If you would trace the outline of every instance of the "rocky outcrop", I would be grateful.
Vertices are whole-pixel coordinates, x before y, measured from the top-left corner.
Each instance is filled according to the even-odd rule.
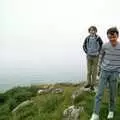
[[[48,86],[43,86],[43,88],[40,88],[37,93],[40,95],[48,93],[55,93],[56,94],[65,92],[64,91],[64,89],[62,88],[55,88],[55,86],[53,85],[46,85]]]
[[[63,119],[61,120],[79,120],[80,116],[80,112],[84,112],[84,107],[78,107],[73,105],[64,110],[63,115]]]
[[[25,101],[21,103],[15,108],[12,110],[12,113],[14,113],[20,108],[28,105],[34,102],[32,100],[28,100],[26,101]]]

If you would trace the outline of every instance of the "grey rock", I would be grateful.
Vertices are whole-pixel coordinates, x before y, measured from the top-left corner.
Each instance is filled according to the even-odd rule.
[[[57,94],[65,92],[64,91],[64,89],[63,88],[59,88],[49,87],[51,88],[43,89],[39,89],[37,93],[41,95],[42,94],[50,93],[51,92]]]
[[[34,102],[32,100],[28,100],[26,101],[25,101],[21,103],[15,108],[12,110],[12,113],[14,113],[20,108],[28,105]]]
[[[74,91],[71,97],[74,102],[74,100],[75,98],[79,96],[83,93],[83,90],[81,89],[77,89],[79,90]]]
[[[57,94],[65,92],[64,91],[64,89],[60,88],[56,88],[52,90],[52,93],[56,93]]]
[[[80,114],[80,112],[84,112],[84,107],[78,107],[73,105],[64,110],[63,115],[63,120],[79,120]]]

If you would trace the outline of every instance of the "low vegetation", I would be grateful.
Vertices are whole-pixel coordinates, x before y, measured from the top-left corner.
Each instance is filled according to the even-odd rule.
[[[73,101],[72,101],[71,97],[73,92],[81,87],[80,85],[71,85],[73,84],[68,85],[58,84],[60,85],[55,85],[55,87],[59,87],[64,89],[64,92],[61,94],[55,94],[51,93],[40,95],[37,94],[37,92],[41,86],[21,87],[17,87],[9,90],[4,93],[1,93],[0,96],[0,120],[62,120],[63,112],[65,109],[73,104],[84,107],[84,111],[80,113],[80,120],[89,120],[91,115],[93,106],[95,93],[85,92],[84,92]],[[106,91],[105,94],[103,97],[103,98],[100,115],[100,120],[106,120],[107,115],[108,111],[108,104],[106,99],[108,99],[108,97],[106,97],[108,94]],[[30,104],[17,110],[13,115],[12,111],[13,109],[18,106],[21,102],[25,101],[26,100],[33,100],[33,103]],[[117,96],[117,104],[115,118],[114,120],[120,120],[120,116],[119,111],[120,113],[120,96]]]

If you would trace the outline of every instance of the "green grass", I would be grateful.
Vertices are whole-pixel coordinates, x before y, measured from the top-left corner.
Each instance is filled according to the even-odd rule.
[[[12,89],[3,94],[0,95],[0,120],[62,120],[62,114],[64,110],[65,109],[74,103],[75,105],[84,106],[84,112],[81,112],[80,115],[80,120],[89,120],[92,113],[92,112],[94,101],[95,94],[93,93],[88,92],[84,92],[73,101],[75,102],[72,102],[71,96],[73,92],[74,91],[78,89],[79,89],[80,86],[68,85],[57,85],[54,87],[60,87],[64,89],[64,93],[62,94],[53,94],[51,93],[43,95],[37,95],[36,93],[40,86],[28,87],[20,87]],[[107,96],[107,93],[104,94],[100,113],[100,120],[106,120],[108,109],[108,104],[105,96]],[[31,104],[19,109],[16,113],[12,115],[11,111],[21,102],[28,99],[32,99],[34,102]],[[117,99],[116,111],[114,120],[120,120],[120,113],[119,115],[120,109],[120,95]]]

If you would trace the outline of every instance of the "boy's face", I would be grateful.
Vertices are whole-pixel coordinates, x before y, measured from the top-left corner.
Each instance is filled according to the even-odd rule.
[[[118,37],[117,33],[112,33],[114,34],[108,34],[107,36],[110,42],[114,45],[116,44]]]
[[[92,35],[95,35],[96,33],[96,32],[92,27],[89,32],[91,36]]]

